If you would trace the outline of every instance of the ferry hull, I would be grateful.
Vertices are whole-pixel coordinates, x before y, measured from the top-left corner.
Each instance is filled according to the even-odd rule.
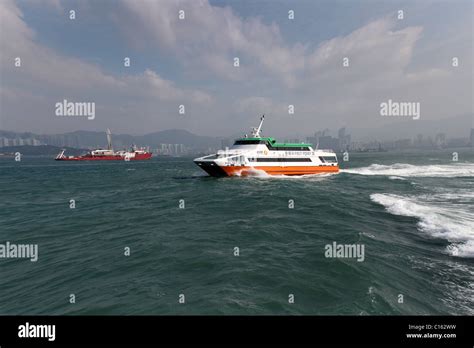
[[[260,171],[262,171],[269,175],[285,175],[289,176],[308,175],[328,173],[335,173],[339,172],[339,166],[257,166],[253,167],[245,166],[220,166],[215,163],[209,162],[195,162],[199,167],[204,170],[210,175],[215,177],[238,176],[249,176],[254,175]]]
[[[224,177],[229,176],[227,172],[220,167],[220,166],[213,162],[209,162],[205,161],[207,162],[195,162],[200,168],[207,172],[210,176],[217,177]]]

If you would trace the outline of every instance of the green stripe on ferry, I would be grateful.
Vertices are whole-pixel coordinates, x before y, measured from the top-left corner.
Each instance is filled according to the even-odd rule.
[[[273,147],[297,147],[308,146],[312,146],[312,144],[306,143],[277,143],[275,139],[270,137],[254,138],[248,137],[250,138],[246,138],[236,139],[239,141],[253,141],[251,140],[260,141],[268,141],[271,145]]]

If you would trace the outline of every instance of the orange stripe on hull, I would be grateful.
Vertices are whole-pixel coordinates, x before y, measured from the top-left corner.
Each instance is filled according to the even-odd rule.
[[[305,175],[327,173],[336,173],[340,171],[338,166],[273,166],[259,166],[255,167],[237,166],[223,166],[219,167],[226,172],[228,176],[240,175],[245,176],[254,174],[256,170],[261,170],[265,172],[270,175]]]

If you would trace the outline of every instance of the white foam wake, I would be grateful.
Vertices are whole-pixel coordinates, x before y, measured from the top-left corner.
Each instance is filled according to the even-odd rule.
[[[448,253],[454,256],[467,257],[474,257],[474,211],[468,207],[458,205],[447,202],[436,202],[437,199],[425,200],[415,197],[409,197],[390,194],[377,194],[370,195],[371,200],[384,206],[387,211],[395,215],[414,217],[419,219],[418,225],[420,230],[436,237],[445,239],[452,243],[447,248]]]
[[[234,174],[234,176],[243,176],[258,177],[262,177],[262,178],[266,177],[270,177],[269,173],[268,175],[264,170],[257,169],[253,167],[249,167],[251,168],[246,168],[239,171]]]
[[[402,163],[398,163],[390,165],[373,164],[367,167],[363,167],[350,169],[342,169],[341,172],[363,175],[380,175],[391,176],[392,178],[399,177],[474,177],[474,163],[459,163],[435,165],[414,165]]]
[[[403,177],[395,176],[389,176],[389,179],[394,180],[408,180],[404,178]]]
[[[259,178],[274,179],[302,180],[304,179],[308,180],[312,179],[316,180],[320,180],[339,174],[337,173],[321,173],[313,174],[293,175],[273,174],[269,174],[263,170],[251,167],[240,170],[233,175],[236,176],[243,176]]]

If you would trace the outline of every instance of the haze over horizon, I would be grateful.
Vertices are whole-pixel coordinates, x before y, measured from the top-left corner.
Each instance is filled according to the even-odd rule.
[[[145,134],[168,129],[183,129],[199,135],[228,137],[248,132],[250,127],[257,125],[261,114],[267,115],[263,134],[276,137],[307,136],[318,130],[346,127],[358,137],[400,138],[420,129],[429,132],[444,131],[452,136],[466,137],[469,126],[474,128],[473,95],[473,55],[472,2],[459,0],[442,2],[421,1],[359,1],[350,4],[346,1],[259,1],[257,6],[253,1],[133,1],[129,0],[85,1],[19,1],[5,0],[0,3],[1,40],[0,129],[45,134],[65,133],[80,130],[101,131],[110,127],[115,133]],[[389,100],[420,103],[420,120],[380,116],[380,104]],[[95,102],[95,118],[55,116],[55,104],[64,100],[76,102]],[[179,105],[185,105],[185,115],[178,114]],[[130,57],[130,67],[123,66],[125,57]],[[21,57],[21,66],[14,66],[17,57]],[[289,105],[294,105],[294,114],[288,114]],[[70,19],[70,10],[75,11],[75,19]],[[289,11],[294,11],[294,19],[289,19]],[[237,56],[241,66],[233,66]],[[184,19],[179,18],[180,9],[184,11]],[[343,58],[348,58],[348,66],[343,65]],[[457,58],[458,65],[453,67],[453,58]],[[403,10],[403,19],[399,18],[399,10]]]
[[[469,137],[471,124],[470,119],[467,115],[454,118],[455,122],[450,122],[451,119],[440,120],[429,123],[421,121],[415,124],[409,129],[404,129],[404,123],[401,121],[390,124],[377,129],[365,129],[341,127],[346,128],[346,132],[352,136],[354,140],[358,141],[377,140],[384,140],[388,141],[415,137],[419,134],[426,136],[433,136],[439,133],[445,133],[449,138],[456,137],[465,138]],[[164,132],[183,131],[188,132],[194,135],[205,137],[226,138],[237,139],[249,133],[250,127],[248,129],[233,133],[216,135],[195,133],[185,129],[180,129],[176,128],[149,130],[143,133],[121,132],[116,132],[112,129],[113,135],[119,135],[142,136]],[[4,129],[0,129],[2,131],[20,133],[31,133],[41,135],[68,134],[68,133],[87,132],[105,133],[105,129],[94,129],[88,130],[80,129],[57,133],[46,132],[42,133],[38,133],[27,130],[17,131]],[[294,139],[305,140],[305,138],[314,134],[314,130],[292,133],[283,133],[278,137],[281,139]],[[330,129],[322,126],[318,131],[325,131],[326,134],[336,136],[339,129]],[[273,136],[266,131],[266,127],[263,127],[262,136]]]

